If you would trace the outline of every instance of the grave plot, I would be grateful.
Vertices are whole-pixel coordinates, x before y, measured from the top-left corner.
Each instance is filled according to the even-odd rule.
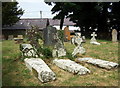
[[[42,59],[38,58],[26,58],[24,61],[26,65],[28,68],[29,69],[30,69],[41,82],[48,82],[56,79],[56,75],[55,74],[47,65]]]
[[[103,60],[90,58],[77,58],[77,62],[85,62],[98,66],[102,68],[108,69],[117,68],[118,66],[118,64],[113,62]]]
[[[53,63],[59,67],[60,68],[75,74],[82,75],[89,73],[90,73],[90,70],[85,67],[84,67],[80,65],[75,62],[68,59],[69,60],[60,59],[56,59],[52,61],[54,62]]]

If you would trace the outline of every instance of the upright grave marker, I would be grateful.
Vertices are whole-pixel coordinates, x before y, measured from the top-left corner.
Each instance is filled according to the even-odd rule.
[[[56,42],[56,43],[53,50],[52,55],[54,57],[58,57],[65,56],[66,55],[66,51],[62,42],[59,38],[58,35],[58,33],[57,32],[55,36],[54,37],[54,38]]]
[[[86,49],[82,47],[82,45],[83,39],[79,37],[76,39],[76,41],[77,45],[76,43],[77,47],[75,47],[74,52],[73,50],[72,56],[75,56],[77,54],[83,54],[87,51],[84,50]]]
[[[97,33],[96,35],[94,31],[93,34],[91,34],[92,37],[90,41],[91,44],[99,45],[101,44],[97,42],[95,36],[97,36]]]
[[[67,25],[64,29],[64,32],[65,40],[71,40],[69,28]]]
[[[54,36],[57,32],[56,28],[51,26],[47,26],[44,30],[43,28],[43,35],[44,41],[44,45],[55,45],[56,41],[55,43]]]
[[[112,42],[117,42],[117,34],[118,34],[116,29],[113,29],[112,32]]]

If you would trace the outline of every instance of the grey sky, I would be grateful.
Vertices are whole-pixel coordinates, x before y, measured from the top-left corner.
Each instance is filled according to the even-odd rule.
[[[44,3],[44,0],[17,0],[19,4],[20,7],[24,10],[25,10],[25,12],[21,18],[40,18],[40,11],[42,11],[42,17],[45,18],[52,18],[54,15],[51,14],[51,10],[53,6],[50,6]]]

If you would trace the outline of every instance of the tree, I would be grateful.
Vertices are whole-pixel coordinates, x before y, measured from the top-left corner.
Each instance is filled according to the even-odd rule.
[[[16,2],[3,2],[2,5],[2,25],[5,26],[3,25],[10,26],[12,25],[21,19],[19,18],[22,16],[24,11],[20,8],[20,10],[18,5],[17,7],[18,3]]]
[[[69,9],[73,6],[74,6],[74,4],[69,2],[54,2],[55,5],[54,6],[51,11],[52,11],[52,14],[59,13],[57,15],[52,18],[55,19],[60,19],[60,29],[62,29],[64,21],[64,19],[67,15],[68,17],[68,14],[73,10]],[[51,5],[53,4],[49,2],[46,4]]]

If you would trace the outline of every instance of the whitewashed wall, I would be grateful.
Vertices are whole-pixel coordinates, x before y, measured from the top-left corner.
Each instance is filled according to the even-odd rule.
[[[81,30],[80,29],[79,27],[69,26],[69,30],[79,30],[77,29]],[[56,27],[57,30],[61,29],[60,28],[60,26],[54,26],[52,27]],[[63,26],[62,30],[65,30],[63,29],[67,26]]]

